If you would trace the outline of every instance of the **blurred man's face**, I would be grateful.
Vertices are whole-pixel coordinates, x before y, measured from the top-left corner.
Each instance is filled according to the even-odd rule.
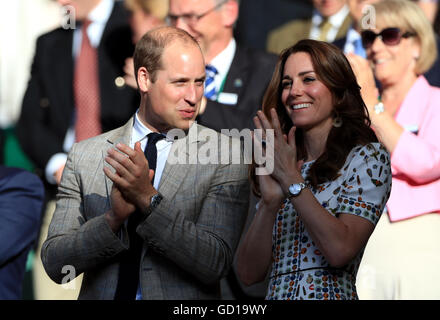
[[[57,0],[58,3],[62,6],[71,6],[74,8],[75,12],[75,20],[80,21],[84,20],[88,15],[101,1],[102,0]]]
[[[335,14],[346,4],[346,0],[313,0],[313,4],[315,9],[318,10],[323,17],[327,17],[331,16]]]
[[[152,29],[160,26],[164,24],[160,19],[151,14],[147,13],[140,7],[136,7],[130,12],[129,21],[133,34],[133,42],[135,43],[140,40],[140,39],[144,34]]]
[[[191,34],[199,43],[203,51],[206,52],[210,47],[212,42],[215,41],[224,26],[223,24],[222,13],[223,6],[220,5],[217,9],[214,9],[218,3],[213,0],[170,0],[169,16],[179,17],[171,21],[173,26],[184,30]]]

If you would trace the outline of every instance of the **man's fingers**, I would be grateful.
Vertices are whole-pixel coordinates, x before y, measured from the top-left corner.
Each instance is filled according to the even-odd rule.
[[[133,160],[134,159],[136,155],[136,151],[128,146],[122,143],[119,143],[115,145],[116,149],[127,155],[129,158]]]
[[[110,166],[114,168],[117,175],[126,179],[130,177],[131,175],[130,171],[123,165],[121,163],[109,156],[108,156],[104,158],[106,159],[105,160]]]
[[[150,179],[152,186],[154,183],[153,178],[155,174],[155,171],[151,169],[149,169],[149,181]]]
[[[106,176],[113,182],[114,186],[119,187],[123,187],[125,184],[125,180],[122,179],[122,178],[107,167],[104,167],[103,170]]]

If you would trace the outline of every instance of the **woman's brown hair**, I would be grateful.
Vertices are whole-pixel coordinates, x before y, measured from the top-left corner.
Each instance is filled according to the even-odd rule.
[[[331,91],[333,100],[333,116],[342,119],[342,127],[332,127],[329,133],[324,152],[311,166],[307,179],[314,188],[319,184],[336,179],[350,151],[357,145],[365,145],[371,142],[377,142],[378,140],[374,132],[370,127],[371,123],[366,106],[362,99],[358,83],[349,62],[342,51],[334,45],[320,41],[306,39],[298,42],[281,53],[272,78],[264,96],[262,109],[267,118],[271,120],[270,109],[275,108],[280,121],[283,132],[287,135],[293,124],[281,100],[282,86],[281,86],[284,69],[287,59],[293,54],[300,52],[306,53],[310,56],[317,78]],[[307,151],[304,144],[302,128],[297,128],[295,136],[297,151],[297,159],[307,159]],[[251,177],[254,183],[254,190],[259,196],[259,190],[254,168],[252,166]]]

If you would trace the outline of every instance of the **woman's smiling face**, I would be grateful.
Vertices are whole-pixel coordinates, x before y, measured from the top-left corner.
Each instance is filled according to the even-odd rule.
[[[285,64],[282,81],[282,90],[281,99],[291,120],[295,126],[307,130],[318,127],[330,131],[333,121],[333,97],[330,91],[318,77],[315,71],[309,54],[304,52],[298,52],[289,56]]]

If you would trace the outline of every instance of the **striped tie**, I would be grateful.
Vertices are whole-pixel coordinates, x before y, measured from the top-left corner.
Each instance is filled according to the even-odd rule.
[[[210,65],[206,65],[205,69],[206,71],[205,89],[204,94],[207,99],[212,100],[216,100],[217,97],[216,92],[216,88],[214,80],[215,75],[219,72],[217,70],[214,66]]]

